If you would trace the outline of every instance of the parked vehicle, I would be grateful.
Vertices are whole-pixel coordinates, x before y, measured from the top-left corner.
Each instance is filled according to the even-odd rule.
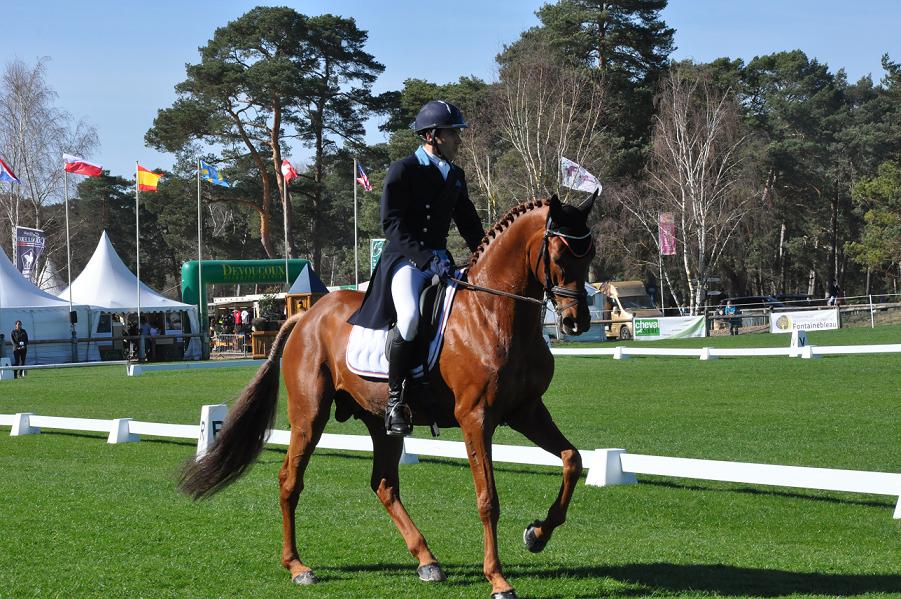
[[[775,297],[770,295],[760,296],[745,296],[722,299],[719,303],[717,309],[718,313],[721,313],[728,300],[735,306],[744,312],[744,310],[786,308],[786,305]]]
[[[642,281],[614,281],[590,284],[599,291],[602,298],[596,302],[603,301],[602,320],[611,321],[604,324],[605,333],[608,338],[617,338],[621,340],[626,340],[634,338],[633,320],[637,317],[663,317],[663,312],[657,308],[647,293],[645,286]]]
[[[774,296],[777,300],[784,303],[787,308],[803,309],[827,305],[825,299],[814,299],[810,294],[794,293],[792,294],[781,294]]]

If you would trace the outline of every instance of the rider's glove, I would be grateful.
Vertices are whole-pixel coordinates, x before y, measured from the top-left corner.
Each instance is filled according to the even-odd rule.
[[[452,265],[449,260],[445,259],[438,255],[434,255],[429,264],[429,269],[438,276],[441,281],[445,282],[454,274]]]

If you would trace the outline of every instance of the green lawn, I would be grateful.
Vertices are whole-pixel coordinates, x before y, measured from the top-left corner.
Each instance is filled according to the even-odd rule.
[[[175,472],[195,450],[192,442],[147,438],[136,444],[106,445],[104,435],[45,431],[41,435],[12,438],[0,427],[0,597],[487,597],[490,591],[481,574],[481,533],[468,466],[460,461],[422,458],[422,464],[402,467],[404,500],[450,576],[445,584],[428,586],[415,579],[415,564],[368,485],[370,461],[367,455],[333,451],[317,452],[309,469],[299,511],[301,554],[323,581],[315,587],[293,588],[278,562],[281,534],[276,475],[285,448],[267,449],[249,475],[208,502],[192,503],[175,491]],[[901,597],[901,521],[891,519],[896,498],[650,477],[633,486],[605,488],[578,487],[569,518],[543,554],[531,555],[521,546],[522,527],[544,513],[558,491],[559,473],[554,468],[499,465],[496,470],[502,509],[499,537],[504,569],[522,597]],[[901,472],[898,377],[901,355],[828,356],[815,361],[783,358],[727,358],[708,362],[689,358],[640,357],[618,362],[606,357],[558,358],[556,376],[545,400],[561,427],[579,448],[622,447],[636,453]],[[249,368],[159,373],[128,379],[120,367],[34,372],[25,380],[0,382],[0,413],[31,412],[48,415],[197,423],[200,405],[230,400],[253,375]],[[901,326],[813,333],[814,345],[901,342]],[[788,345],[788,335],[752,335],[655,343],[678,347]],[[328,432],[361,434],[360,423],[331,423]],[[503,427],[495,437],[499,443],[527,444],[520,436]],[[277,428],[287,427],[282,400]],[[443,431],[442,439],[460,439],[458,431]]]

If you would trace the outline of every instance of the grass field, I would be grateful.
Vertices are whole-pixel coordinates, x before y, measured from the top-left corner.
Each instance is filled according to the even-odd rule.
[[[481,533],[468,466],[462,461],[430,459],[402,468],[404,501],[449,575],[447,583],[429,586],[415,579],[415,564],[368,485],[370,460],[367,455],[324,450],[313,457],[299,509],[301,555],[323,582],[315,587],[293,588],[278,561],[281,538],[276,475],[285,449],[267,449],[249,475],[208,502],[193,503],[176,492],[174,478],[179,465],[194,453],[194,443],[145,437],[139,444],[106,445],[104,435],[45,431],[40,435],[12,438],[0,427],[0,597],[389,597],[486,598],[490,590],[481,573]],[[894,498],[641,476],[639,485],[607,488],[578,487],[568,520],[542,554],[531,555],[521,546],[522,527],[545,513],[559,487],[559,472],[552,468],[499,465],[496,469],[502,512],[498,538],[505,571],[521,597],[901,597],[901,521],[891,519]],[[560,358],[546,401],[557,422],[579,448],[624,447],[635,453],[901,472],[900,355],[883,354],[805,360],[781,358],[729,358],[709,362],[686,358]],[[195,424],[202,404],[230,400],[252,376],[251,368],[159,373],[128,379],[120,366],[84,370],[34,371],[25,380],[0,382],[0,411]],[[901,343],[901,326],[813,333],[811,344]],[[786,335],[752,335],[655,343],[678,347],[788,345]],[[360,423],[331,423],[327,432],[363,434]],[[522,437],[503,427],[494,438],[498,443],[527,444]],[[283,397],[276,427],[286,428]],[[459,431],[443,431],[442,439],[460,439]]]

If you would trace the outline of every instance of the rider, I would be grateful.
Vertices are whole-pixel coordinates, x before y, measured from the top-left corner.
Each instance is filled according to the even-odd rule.
[[[444,279],[453,273],[453,261],[446,246],[452,218],[471,251],[475,250],[484,236],[483,225],[469,196],[463,170],[452,163],[462,143],[460,130],[467,127],[462,112],[451,103],[432,100],[421,108],[414,122],[414,130],[424,141],[414,154],[391,164],[385,181],[381,204],[381,220],[387,242],[380,257],[361,307],[350,319],[350,323],[373,329],[386,328],[396,322],[396,329],[387,348],[389,364],[388,375],[389,392],[385,415],[386,430],[389,435],[406,436],[412,431],[410,409],[404,404],[404,381],[417,357],[414,344],[419,320],[418,298],[425,285],[436,275]]]

